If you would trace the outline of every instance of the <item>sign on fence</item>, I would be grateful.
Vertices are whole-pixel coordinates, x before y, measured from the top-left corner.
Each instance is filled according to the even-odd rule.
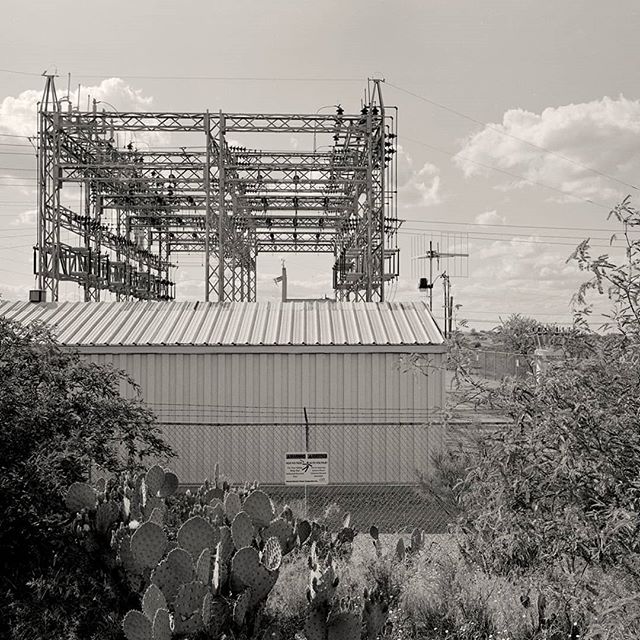
[[[328,453],[324,452],[289,452],[285,454],[285,485],[328,485]]]

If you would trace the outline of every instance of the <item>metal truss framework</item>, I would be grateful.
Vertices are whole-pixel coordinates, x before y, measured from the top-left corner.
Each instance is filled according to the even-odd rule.
[[[150,113],[106,111],[77,111],[57,99],[53,76],[48,76],[39,114],[38,153],[38,243],[34,263],[40,286],[49,300],[58,300],[60,281],[74,281],[84,288],[86,301],[99,300],[102,291],[114,292],[118,299],[174,299],[171,257],[178,253],[203,253],[205,267],[204,300],[249,301],[256,300],[256,259],[259,252],[321,252],[334,254],[333,283],[337,300],[384,301],[386,283],[398,276],[399,259],[395,236],[400,224],[396,211],[395,110],[384,106],[379,80],[369,82],[366,104],[358,114],[346,114],[339,106],[333,114]],[[226,136],[238,134],[314,134],[314,151],[272,151],[232,146]],[[137,149],[130,143],[120,150],[115,143],[120,132],[163,132],[202,135],[200,147]],[[330,134],[334,144],[316,150],[315,135]],[[62,188],[66,186],[80,197],[71,205]]]

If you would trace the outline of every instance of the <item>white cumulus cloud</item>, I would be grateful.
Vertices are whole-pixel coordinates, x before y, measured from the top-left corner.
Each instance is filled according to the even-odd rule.
[[[398,201],[399,206],[427,206],[439,204],[442,200],[439,168],[432,164],[424,163],[421,167],[417,168],[412,158],[399,144],[397,149],[398,157],[398,169],[397,173]]]
[[[506,222],[506,218],[498,214],[496,210],[492,210],[481,213],[475,216],[475,223],[483,225],[501,225]]]
[[[469,137],[454,160],[467,177],[474,175],[488,175],[489,170],[479,165],[485,164],[522,176],[525,180],[516,179],[500,186],[506,189],[525,187],[532,181],[546,184],[579,197],[615,201],[628,192],[629,187],[610,179],[603,174],[634,184],[640,171],[640,100],[630,100],[621,95],[617,100],[607,97],[589,102],[548,108],[538,114],[521,109],[512,109],[505,112],[501,123],[488,125],[481,131]],[[561,193],[554,199],[567,200]],[[554,153],[548,153],[536,147],[547,149]]]
[[[115,77],[106,79],[96,86],[80,87],[80,110],[87,110],[87,97],[103,103],[96,105],[98,109],[112,110],[114,106],[119,111],[142,111],[152,109],[153,97],[144,95],[142,90],[131,87],[123,80]],[[42,90],[29,89],[16,96],[7,96],[0,103],[0,131],[21,136],[32,136],[36,134],[37,124],[37,104],[42,98]],[[75,108],[78,103],[78,89],[68,95],[71,103]],[[58,99],[67,96],[58,89]]]

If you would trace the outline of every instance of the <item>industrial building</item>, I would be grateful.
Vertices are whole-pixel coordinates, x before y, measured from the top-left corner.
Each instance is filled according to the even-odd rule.
[[[261,302],[61,302],[39,303],[0,301],[0,315],[24,323],[41,322],[51,327],[62,345],[77,350],[90,361],[122,369],[139,384],[143,398],[157,415],[167,439],[179,454],[173,465],[184,483],[196,483],[208,476],[217,460],[223,473],[234,480],[256,479],[265,484],[283,484],[285,453],[308,450],[328,453],[330,484],[405,484],[415,482],[417,470],[428,470],[432,453],[442,445],[442,429],[434,426],[444,402],[443,338],[425,302]],[[431,365],[428,375],[407,371],[400,365],[401,357],[414,353],[428,354]],[[123,394],[132,395],[133,389],[123,388]]]

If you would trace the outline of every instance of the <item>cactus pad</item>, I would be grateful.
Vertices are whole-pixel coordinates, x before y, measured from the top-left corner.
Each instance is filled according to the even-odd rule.
[[[224,492],[221,488],[214,487],[207,490],[204,495],[204,500],[206,504],[211,504],[216,501],[222,502],[224,499]]]
[[[183,549],[177,548],[171,550],[165,559],[156,567],[151,576],[151,581],[160,588],[168,602],[172,602],[176,596],[179,589],[182,585],[192,582],[195,578],[195,574],[190,554]]]
[[[233,590],[239,592],[251,586],[260,568],[260,558],[258,552],[255,548],[247,546],[239,550],[233,557],[231,567],[231,572],[232,586]]]
[[[327,626],[327,640],[360,640],[362,623],[361,618],[356,612],[341,612],[334,616]]]
[[[214,548],[217,543],[219,536],[218,530],[214,531],[213,527],[205,519],[200,516],[193,516],[183,523],[178,532],[177,539],[180,546],[190,553],[194,561],[198,559],[203,550],[209,548]]]
[[[131,539],[131,551],[137,563],[143,567],[152,568],[156,566],[162,558],[166,549],[168,540],[166,535],[162,528],[156,524],[151,522],[145,522],[135,531]]]
[[[212,619],[214,613],[213,610],[213,595],[209,592],[207,592],[204,597],[203,600],[201,613],[203,622],[205,626],[209,625]]]
[[[311,608],[308,612],[305,622],[304,630],[307,640],[327,640],[326,618],[326,614],[322,608]]]
[[[228,563],[230,561],[235,549],[230,528],[226,526],[222,526],[220,529],[220,541],[219,552],[220,556],[224,562]]]
[[[265,542],[272,537],[276,537],[279,541],[282,553],[286,553],[292,549],[294,545],[294,533],[292,525],[286,520],[282,518],[277,518],[265,529],[261,533],[262,538]]]
[[[282,561],[282,550],[278,538],[274,537],[270,537],[265,544],[262,556],[262,562],[269,571],[275,571],[280,568]]]
[[[161,507],[154,507],[149,517],[149,521],[154,523],[159,526],[163,526],[164,522],[165,512]]]
[[[296,534],[300,545],[304,544],[308,539],[311,533],[311,527],[310,523],[306,520],[302,520],[297,523],[296,530]]]
[[[373,525],[370,528],[369,533],[375,542],[379,539],[379,530],[377,526]]]
[[[171,624],[171,620],[169,612],[167,609],[159,609],[155,615],[153,623],[153,640],[171,640],[172,635]]]
[[[250,607],[256,607],[264,601],[266,600],[277,581],[279,573],[278,571],[269,571],[264,565],[260,565],[259,569],[251,587]]]
[[[131,536],[127,533],[120,541],[118,546],[117,559],[128,574],[137,574],[141,569],[134,557],[131,550]]]
[[[153,623],[156,614],[159,609],[167,609],[167,602],[162,592],[156,584],[150,584],[144,594],[142,601],[142,610],[145,616]]]
[[[79,512],[83,509],[96,509],[97,496],[95,491],[88,483],[74,482],[69,488],[65,500],[66,507],[72,512]]]
[[[411,551],[415,553],[419,552],[423,546],[423,533],[421,529],[417,528],[412,531],[411,537]]]
[[[315,605],[330,603],[333,598],[339,579],[335,574],[331,560],[331,555],[327,556],[325,567],[323,568],[318,565],[318,562],[313,560],[314,553],[310,559],[311,570],[310,575],[309,594],[311,602]]]
[[[225,514],[224,507],[223,503],[219,501],[215,501],[213,505],[209,505],[205,507],[207,515],[210,520],[214,525],[221,526],[225,524]]]
[[[231,527],[231,534],[235,548],[239,550],[245,547],[251,546],[254,536],[254,528],[250,516],[244,511],[240,511],[233,520]]]
[[[118,504],[116,502],[109,500],[109,501],[99,504],[97,508],[96,519],[96,527],[99,532],[106,533],[118,519],[120,511]]]
[[[183,618],[190,618],[196,611],[201,617],[201,610],[204,598],[208,591],[206,586],[197,581],[195,581],[182,585],[179,590],[174,601],[175,616]]]
[[[179,484],[178,478],[176,474],[170,471],[165,471],[164,481],[158,493],[159,497],[164,498],[170,496],[174,494],[178,488]]]
[[[123,622],[123,630],[127,640],[153,640],[152,623],[141,611],[131,610],[125,615]]]
[[[212,589],[215,595],[219,594],[226,583],[228,579],[228,565],[220,560],[219,556],[217,556],[214,561],[212,573],[212,578],[211,583]]]
[[[204,584],[209,584],[211,575],[211,552],[209,548],[203,550],[198,558],[196,565],[196,576],[198,580]]]
[[[174,632],[179,635],[185,635],[198,633],[200,631],[204,628],[204,624],[202,620],[201,612],[199,610],[188,617],[182,618],[176,615],[174,618]]]
[[[384,600],[377,591],[373,591],[370,595],[365,588],[364,595],[364,605],[363,616],[367,632],[367,637],[371,640],[375,640],[379,635],[383,633],[385,625],[387,621],[389,609],[388,603]]]
[[[245,500],[243,504],[243,509],[249,516],[253,524],[257,527],[267,527],[274,518],[274,513],[272,504],[267,494],[260,490],[254,490]]]
[[[251,588],[251,606],[255,606],[261,602],[266,598],[277,581],[278,571],[269,571],[260,561],[258,551],[252,547],[245,547],[237,552],[232,559],[231,570],[231,587],[234,592],[241,592],[248,588]]]
[[[147,497],[157,496],[165,480],[165,471],[158,465],[154,465],[148,469],[144,479],[146,489]]]
[[[224,508],[226,517],[229,522],[232,522],[235,517],[242,509],[241,502],[239,497],[237,493],[233,492],[228,492],[224,500]]]
[[[248,612],[251,599],[251,589],[247,589],[242,592],[236,601],[233,608],[233,618],[234,622],[238,627],[242,627],[244,624],[246,616]]]
[[[406,550],[405,545],[403,538],[399,538],[396,547],[395,554],[396,558],[400,561],[404,560],[406,554]]]

